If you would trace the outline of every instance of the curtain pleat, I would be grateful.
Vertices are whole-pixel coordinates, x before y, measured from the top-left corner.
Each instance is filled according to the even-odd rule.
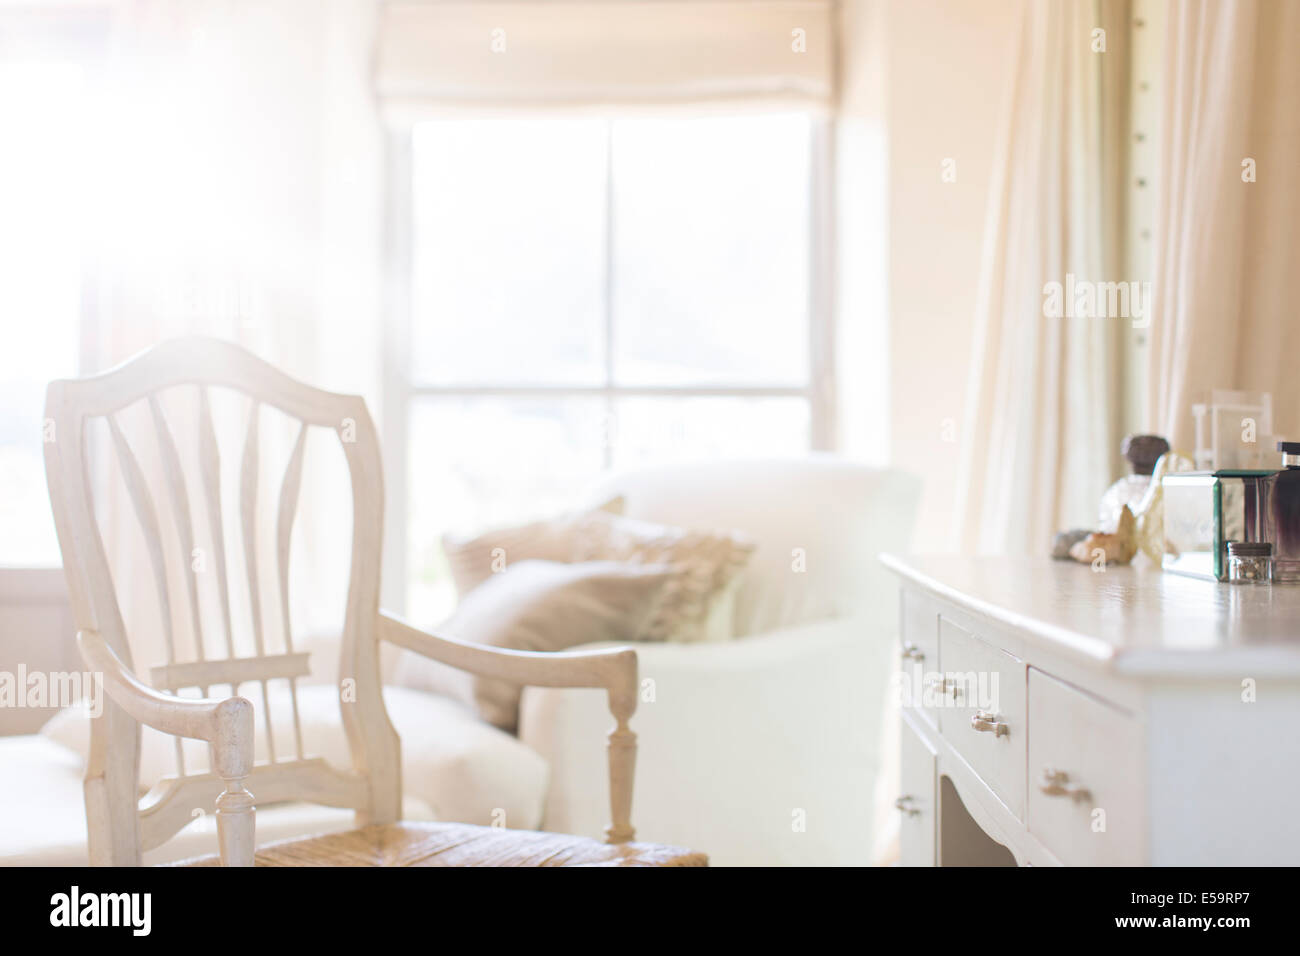
[[[1055,529],[1095,525],[1098,501],[1110,479],[1118,444],[1118,338],[1121,318],[1057,317],[1046,314],[1047,283],[1120,281],[1121,275],[1113,194],[1120,186],[1117,137],[1107,134],[1121,86],[1103,72],[1125,68],[1118,53],[1093,53],[1088,40],[1100,21],[1114,38],[1127,15],[1127,4],[1045,0],[1025,4],[1017,68],[1013,77],[992,188],[979,295],[975,311],[976,331],[959,469],[955,537],[958,550],[988,553],[1042,553]]]
[[[1300,192],[1296,180],[1300,150],[1300,112],[1295,99],[1300,86],[1300,4],[1288,2],[1185,0],[1170,5],[1166,39],[1165,106],[1160,136],[1161,174],[1157,189],[1156,264],[1148,387],[1151,426],[1169,436],[1176,448],[1192,451],[1195,430],[1189,408],[1213,388],[1270,391],[1274,397],[1274,428],[1278,435],[1300,436],[1300,379],[1292,367],[1300,350],[1300,323],[1295,304],[1300,295],[1300,254],[1297,250]],[[1242,164],[1254,161],[1254,182]]]

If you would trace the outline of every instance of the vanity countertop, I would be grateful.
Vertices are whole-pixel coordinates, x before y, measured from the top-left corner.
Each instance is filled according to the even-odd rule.
[[[1042,557],[883,556],[881,562],[911,586],[937,594],[970,613],[1009,627],[1054,650],[1121,675],[1179,677],[1253,676],[1300,677],[1300,585],[1246,586],[1214,582],[1163,572],[1155,567],[1111,567],[1100,573],[1088,565]]]

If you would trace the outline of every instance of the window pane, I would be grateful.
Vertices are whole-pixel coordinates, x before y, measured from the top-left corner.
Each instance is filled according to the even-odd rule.
[[[84,174],[77,161],[84,152],[84,73],[76,64],[16,62],[0,66],[0,124],[4,144],[0,151],[0,308],[3,315],[4,347],[0,349],[0,528],[0,566],[58,566],[60,558],[45,482],[42,444],[44,395],[47,381],[77,373],[82,285],[81,237],[84,198],[76,189]]]
[[[794,456],[808,452],[810,441],[808,400],[801,398],[738,398],[726,397],[646,398],[638,397],[617,400],[612,431],[614,467],[620,469],[652,464],[758,456]]]
[[[521,399],[495,398],[434,398],[416,401],[411,410],[408,473],[408,612],[417,620],[430,623],[451,611],[454,594],[439,543],[443,532],[475,533],[491,527],[542,518],[576,505],[603,467],[606,421],[604,400],[596,398]]]
[[[523,120],[449,120],[419,124],[414,131],[412,270],[413,375],[417,382],[444,384],[552,383],[593,384],[603,383],[607,124],[599,119],[546,118]]]
[[[808,377],[808,308],[810,120],[797,115],[685,119],[641,118],[616,120],[613,128],[614,318],[615,380],[620,384],[806,384]]]

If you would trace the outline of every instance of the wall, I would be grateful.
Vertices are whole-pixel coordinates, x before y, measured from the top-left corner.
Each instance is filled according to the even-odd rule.
[[[0,706],[0,736],[35,733],[59,708],[30,706],[42,702],[29,696],[33,688],[24,678],[39,673],[47,682],[53,674],[84,673],[85,669],[74,643],[75,628],[63,573],[60,568],[0,569],[0,679],[12,684],[13,706]],[[36,693],[43,695],[46,685],[37,685]]]
[[[839,336],[843,410],[841,446],[850,456],[878,461],[880,447],[888,448],[888,461],[922,476],[926,485],[914,549],[933,552],[950,548],[956,454],[967,380],[986,206],[1009,69],[1017,38],[1019,0],[845,0],[842,6],[841,80],[843,117],[839,167],[841,209],[839,248]],[[870,187],[861,184],[876,168],[861,161],[861,130],[877,130],[888,178],[882,207],[873,208]],[[884,236],[885,264],[875,298],[863,291],[861,276],[874,276],[870,242],[862,234]],[[954,181],[944,181],[944,161],[951,159]]]

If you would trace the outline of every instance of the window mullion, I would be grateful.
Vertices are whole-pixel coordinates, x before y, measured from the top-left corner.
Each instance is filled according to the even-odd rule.
[[[613,118],[606,121],[605,162],[605,231],[604,254],[604,328],[605,332],[604,355],[605,388],[604,403],[604,426],[601,431],[603,447],[603,463],[606,470],[610,470],[613,464],[614,404],[614,314],[613,310],[614,294],[614,213]]]
[[[831,122],[818,118],[812,124],[809,159],[808,323],[810,364],[809,375],[811,446],[814,451],[832,451],[837,447],[835,409],[837,393],[835,375],[834,338],[833,266],[834,222],[831,190],[834,176],[834,128]]]
[[[413,280],[412,235],[414,212],[414,150],[411,130],[389,132],[384,145],[387,170],[385,252],[385,323],[383,339],[384,376],[381,414],[388,500],[393,504],[387,509],[383,560],[386,573],[381,584],[384,606],[406,610],[407,592],[408,507],[407,480],[410,411],[417,394],[412,377],[411,359],[412,331],[411,301]]]

